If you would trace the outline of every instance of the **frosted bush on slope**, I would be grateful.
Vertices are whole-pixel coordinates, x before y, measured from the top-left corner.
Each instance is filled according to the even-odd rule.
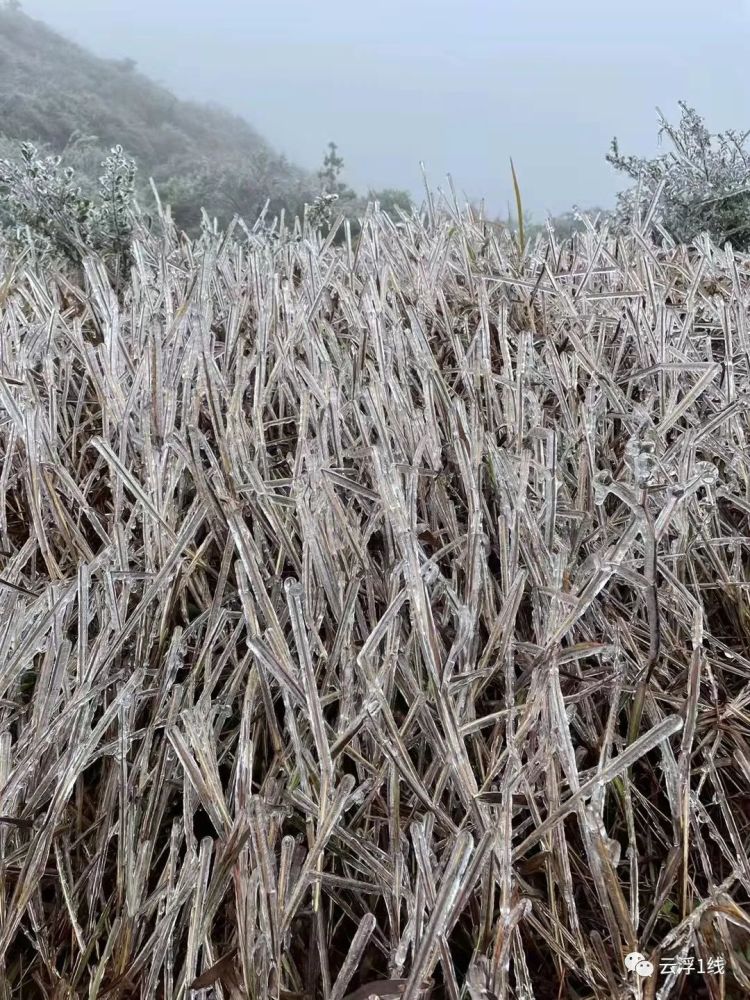
[[[83,193],[80,179],[72,167],[63,165],[61,156],[42,156],[32,143],[24,142],[19,145],[19,158],[0,160],[0,225],[7,240],[20,248],[29,248],[37,258],[79,263],[87,253],[100,253],[104,259],[119,261],[127,255],[132,233],[136,168],[134,162],[126,157],[121,146],[115,146],[103,163],[98,189],[92,198]]]
[[[659,225],[676,243],[691,243],[704,232],[721,245],[729,240],[737,250],[750,247],[750,152],[744,147],[749,134],[730,130],[713,134],[708,131],[702,117],[685,102],[680,102],[681,116],[678,126],[671,125],[660,112],[660,136],[666,133],[674,147],[671,151],[652,159],[622,155],[617,140],[613,139],[607,161],[631,179],[635,184],[618,195],[614,223],[621,229],[645,219],[652,203],[658,198],[652,224]]]

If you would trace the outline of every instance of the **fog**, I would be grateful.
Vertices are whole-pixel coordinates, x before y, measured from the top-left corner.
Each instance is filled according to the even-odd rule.
[[[429,0],[385,0],[369,5],[333,0],[270,2],[174,0],[23,0],[23,9],[101,56],[135,58],[141,71],[163,83],[181,97],[217,102],[244,116],[278,149],[305,168],[317,168],[330,138],[336,141],[345,161],[345,179],[361,192],[370,187],[405,187],[418,196],[422,191],[419,161],[424,161],[431,186],[443,185],[450,172],[459,192],[474,200],[484,197],[489,210],[504,215],[510,194],[509,157],[514,158],[527,208],[538,216],[572,207],[609,204],[621,181],[603,158],[615,133],[625,152],[650,154],[657,150],[656,106],[675,119],[679,98],[695,105],[713,129],[750,127],[750,86],[744,63],[750,37],[750,2],[731,0],[709,6],[692,0],[633,1],[618,5],[582,0],[562,4],[557,0]]]

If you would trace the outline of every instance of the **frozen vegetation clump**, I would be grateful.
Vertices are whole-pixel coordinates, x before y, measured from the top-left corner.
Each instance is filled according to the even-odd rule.
[[[685,102],[680,102],[681,116],[678,125],[670,124],[660,112],[660,137],[667,136],[673,149],[655,158],[628,156],[621,154],[617,140],[613,139],[607,160],[632,183],[618,196],[614,222],[622,231],[632,225],[647,224],[653,231],[659,227],[675,243],[690,243],[704,233],[721,246],[728,241],[737,249],[744,250],[750,248],[750,151],[745,147],[749,133],[732,130],[716,133],[709,132],[702,117]]]
[[[562,246],[553,232],[513,241],[438,197],[397,224],[384,208],[370,208],[356,240],[275,216],[226,229],[204,211],[198,237],[182,234],[165,211],[145,226],[132,199],[132,168],[115,149],[94,191],[28,146],[20,165],[3,167],[7,213],[0,263],[0,986],[2,999],[279,1000],[543,1000],[641,997],[658,974],[660,1000],[687,995],[656,962],[703,961],[716,1000],[750,996],[750,799],[748,554],[750,459],[750,261],[707,240],[675,246],[635,227],[613,234],[590,223]],[[127,252],[129,265],[116,275],[111,262]]]
[[[134,162],[125,156],[121,146],[115,146],[102,164],[102,173],[93,192],[84,192],[84,184],[73,167],[63,165],[62,156],[42,156],[32,142],[19,143],[17,157],[0,160],[0,223],[6,241],[20,249],[27,249],[38,262],[81,263],[86,254],[96,254],[109,264],[118,264],[128,257],[135,215],[134,201],[136,168]]]

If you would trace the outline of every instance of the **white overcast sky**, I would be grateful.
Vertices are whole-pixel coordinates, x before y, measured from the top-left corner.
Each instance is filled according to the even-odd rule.
[[[508,157],[513,156],[527,207],[539,216],[571,207],[610,203],[620,181],[603,158],[615,133],[626,153],[656,152],[656,106],[676,119],[679,98],[695,105],[711,128],[750,129],[750,4],[745,0],[496,0],[381,0],[368,4],[347,0],[22,0],[24,10],[104,57],[134,57],[140,69],[183,97],[219,102],[248,119],[273,145],[304,167],[318,168],[329,138],[337,142],[346,164],[346,179],[356,188],[395,186],[421,193],[420,159],[434,188],[451,173],[458,190],[475,200],[483,196],[489,209],[504,213],[510,193]]]

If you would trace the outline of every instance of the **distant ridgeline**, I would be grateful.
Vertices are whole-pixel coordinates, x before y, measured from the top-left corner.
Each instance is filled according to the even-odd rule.
[[[96,190],[105,160],[116,145],[137,164],[136,195],[140,206],[148,211],[154,205],[150,179],[154,179],[162,201],[170,205],[177,225],[194,235],[200,228],[202,207],[223,226],[238,215],[253,224],[266,205],[269,220],[284,210],[287,217],[302,216],[305,205],[320,204],[321,195],[335,196],[335,205],[322,206],[332,217],[341,212],[356,221],[368,201],[376,200],[392,219],[413,207],[409,193],[392,187],[368,192],[365,198],[340,180],[343,162],[332,142],[317,173],[300,168],[276,151],[248,122],[216,105],[185,101],[138,71],[132,58],[106,59],[98,57],[22,11],[18,0],[0,0],[0,96],[0,158],[18,159],[20,141],[32,142],[42,155],[61,154],[64,166],[72,166],[87,196]],[[582,225],[573,212],[554,219],[558,236],[565,237]],[[533,236],[546,226],[526,219],[526,236]],[[514,228],[512,220],[497,220],[502,227]]]
[[[139,197],[145,206],[151,200],[149,177],[153,177],[163,198],[171,204],[176,221],[189,230],[199,223],[201,205],[224,223],[237,213],[253,220],[270,198],[269,212],[276,213],[282,206],[294,214],[320,191],[318,179],[281,156],[244,120],[218,107],[184,101],[137,71],[133,59],[103,60],[22,12],[15,0],[0,0],[0,95],[0,157],[17,156],[18,139],[31,141],[45,153],[63,154],[63,160],[95,186],[104,159],[117,143],[138,163]]]

